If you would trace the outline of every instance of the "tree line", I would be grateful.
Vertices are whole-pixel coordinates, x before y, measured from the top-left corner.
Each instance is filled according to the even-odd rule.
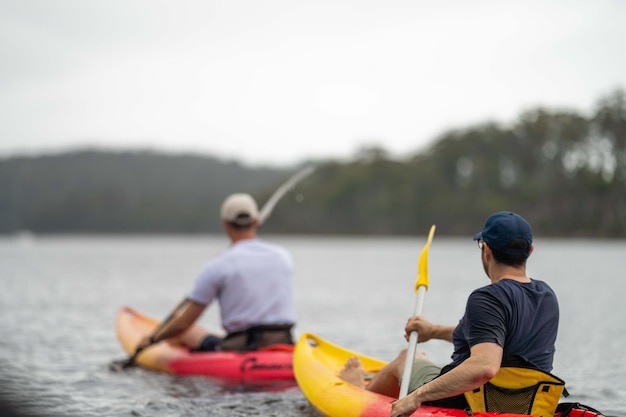
[[[263,230],[269,233],[318,234],[403,235],[425,234],[432,223],[437,225],[438,235],[466,235],[474,233],[488,214],[500,210],[516,211],[528,219],[538,235],[567,237],[626,237],[626,95],[623,90],[617,90],[598,100],[591,116],[576,111],[535,108],[522,113],[510,125],[488,122],[442,133],[427,149],[399,159],[390,157],[382,146],[361,149],[348,163],[331,160],[315,161],[316,171],[304,180],[277,205]],[[218,210],[223,198],[232,191],[248,191],[263,204],[279,184],[300,168],[246,167],[236,162],[195,155],[169,155],[150,152],[118,152],[85,151],[66,154],[0,160],[0,232],[11,233],[20,230],[39,232],[165,232],[200,233],[221,231]]]
[[[79,150],[73,152],[35,157],[16,157],[0,161],[0,233],[13,233],[25,230],[40,233],[177,233],[218,231],[219,226],[219,208],[222,200],[231,192],[255,192],[278,184],[290,171],[266,167],[249,168],[235,161],[226,161],[210,157],[194,155],[171,155],[148,151],[132,152],[93,150]]]

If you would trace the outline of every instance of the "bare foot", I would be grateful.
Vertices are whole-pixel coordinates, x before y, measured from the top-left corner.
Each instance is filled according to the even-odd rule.
[[[356,357],[350,357],[339,374],[339,377],[345,381],[360,388],[365,389],[364,375],[365,373],[360,360]]]

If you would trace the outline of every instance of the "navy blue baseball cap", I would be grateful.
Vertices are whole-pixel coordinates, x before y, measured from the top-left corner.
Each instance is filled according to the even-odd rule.
[[[491,248],[499,252],[514,255],[527,255],[530,251],[533,240],[531,226],[524,218],[512,212],[501,211],[493,214],[487,219],[483,230],[474,236],[473,240],[478,240],[482,239]],[[524,239],[528,244],[527,248],[523,249],[510,247],[510,243],[517,238]]]

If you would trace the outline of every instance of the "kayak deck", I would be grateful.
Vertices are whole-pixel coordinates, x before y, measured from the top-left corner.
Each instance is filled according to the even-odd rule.
[[[351,357],[358,357],[361,361],[366,374],[375,374],[388,363],[383,361],[345,349],[329,342],[315,335],[309,333],[301,336],[296,346],[294,357],[294,372],[296,380],[306,398],[321,413],[330,417],[368,417],[389,416],[391,411],[391,403],[396,399],[361,389],[340,379],[338,375],[347,360]],[[468,417],[463,410],[450,410],[442,413],[441,408],[427,407],[422,407],[412,415],[425,417],[429,416],[450,417]]]

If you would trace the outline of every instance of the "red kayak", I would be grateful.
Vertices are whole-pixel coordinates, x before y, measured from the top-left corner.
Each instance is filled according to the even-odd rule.
[[[293,345],[274,345],[255,351],[241,353],[228,351],[218,352],[191,352],[187,348],[173,345],[164,341],[145,349],[137,356],[136,363],[145,368],[180,375],[201,375],[241,381],[245,383],[258,381],[277,380],[294,380],[292,361],[293,357]],[[144,336],[150,334],[155,327],[159,325],[159,321],[144,315],[128,307],[124,307],[118,312],[116,326],[118,338],[124,349],[129,355],[133,354],[137,345]]]

